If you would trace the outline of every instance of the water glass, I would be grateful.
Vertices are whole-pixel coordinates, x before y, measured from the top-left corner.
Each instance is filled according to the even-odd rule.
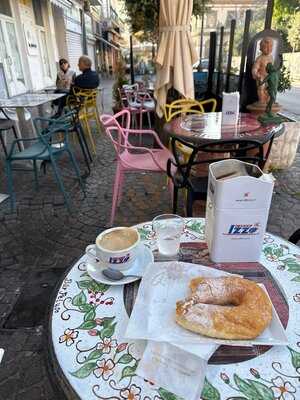
[[[179,252],[181,235],[182,235],[184,228],[184,219],[178,215],[170,214],[164,214],[157,217],[153,219],[153,229],[156,234],[159,253],[165,256],[176,256]]]

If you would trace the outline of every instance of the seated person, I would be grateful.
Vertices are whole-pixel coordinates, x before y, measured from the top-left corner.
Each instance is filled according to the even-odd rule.
[[[56,92],[62,92],[69,93],[70,91],[71,86],[73,83],[75,79],[76,75],[75,71],[70,68],[70,66],[69,62],[65,59],[60,59],[59,62],[60,69],[57,74],[56,85],[57,89]]]
[[[97,72],[91,69],[92,63],[90,58],[84,55],[79,58],[79,60],[78,65],[79,69],[82,73],[75,78],[74,84],[73,86],[84,89],[94,89],[98,87],[100,82],[99,81],[99,77]]]
[[[59,65],[60,69],[57,74],[56,84],[57,90],[56,88],[55,93],[64,93],[68,94],[75,79],[76,75],[75,71],[71,70],[69,62],[65,59],[63,58],[59,60]],[[56,114],[53,116],[56,118],[60,116],[61,116],[64,106],[65,108],[66,102],[66,96],[65,96],[58,99],[53,102],[53,105],[57,105],[58,107]]]

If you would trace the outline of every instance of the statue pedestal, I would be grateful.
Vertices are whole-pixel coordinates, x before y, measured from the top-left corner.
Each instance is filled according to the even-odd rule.
[[[265,113],[266,107],[268,105],[258,102],[254,102],[256,103],[251,104],[246,107],[250,112],[252,114],[258,117],[259,116]],[[276,114],[276,113],[280,112],[282,108],[278,103],[274,103],[272,107],[272,113]]]

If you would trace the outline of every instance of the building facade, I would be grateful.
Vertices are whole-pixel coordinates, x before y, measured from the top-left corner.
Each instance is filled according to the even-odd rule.
[[[57,57],[55,38],[53,30],[53,20],[51,12],[51,6],[49,2],[41,0],[0,0],[0,86],[1,96],[11,96],[23,93],[29,90],[38,90],[52,84],[56,75],[56,66],[55,61]]]
[[[68,59],[72,68],[78,72],[78,58],[84,54],[89,55],[96,70],[106,70],[110,73],[114,71],[122,41],[121,30],[121,21],[112,1],[106,0],[0,0],[0,98],[16,95],[30,91],[36,91],[51,86],[55,83],[59,59],[64,58]]]
[[[112,75],[115,71],[117,66],[117,62],[120,55],[123,47],[125,43],[123,38],[124,28],[124,24],[119,14],[118,6],[118,2],[115,0],[103,0],[102,6],[103,8],[102,34],[102,42],[103,64],[103,72]]]
[[[264,14],[266,10],[267,0],[213,0],[210,5],[209,10],[204,14],[203,28],[202,55],[202,59],[207,59],[209,54],[210,40],[210,32],[219,30],[222,25],[224,28],[224,43],[223,45],[225,52],[229,42],[230,26],[232,18],[236,20],[236,30],[242,30],[244,23],[246,10],[251,9],[253,14],[252,21],[256,20],[259,18],[264,19]],[[200,40],[202,22],[200,17],[199,19],[193,18],[192,25],[192,35],[196,46],[200,55],[200,48],[201,38]]]

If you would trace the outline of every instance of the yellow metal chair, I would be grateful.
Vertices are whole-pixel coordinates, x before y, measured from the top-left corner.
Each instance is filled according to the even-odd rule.
[[[170,122],[175,116],[185,114],[200,114],[205,113],[205,106],[208,104],[212,104],[210,112],[214,112],[216,110],[217,102],[214,98],[202,101],[198,101],[193,99],[181,99],[174,101],[170,104],[166,104],[164,107],[164,114],[166,122]]]
[[[217,105],[217,101],[212,98],[203,101],[199,101],[192,99],[181,99],[173,101],[171,104],[166,104],[164,107],[164,114],[166,122],[170,122],[175,117],[179,115],[194,114],[201,114],[205,113],[205,106],[211,103],[211,108],[210,112],[215,112]],[[185,164],[187,162],[192,152],[191,149],[177,142],[177,147],[183,155]]]
[[[96,121],[97,127],[100,133],[101,129],[98,107],[97,106],[97,89],[85,89],[74,87],[73,90],[73,96],[69,96],[68,101],[68,106],[72,108],[75,107],[79,107],[79,114],[78,112],[79,119],[82,124],[84,130],[90,142],[93,151],[96,155],[96,147],[94,139],[92,133],[90,125],[90,121]]]

